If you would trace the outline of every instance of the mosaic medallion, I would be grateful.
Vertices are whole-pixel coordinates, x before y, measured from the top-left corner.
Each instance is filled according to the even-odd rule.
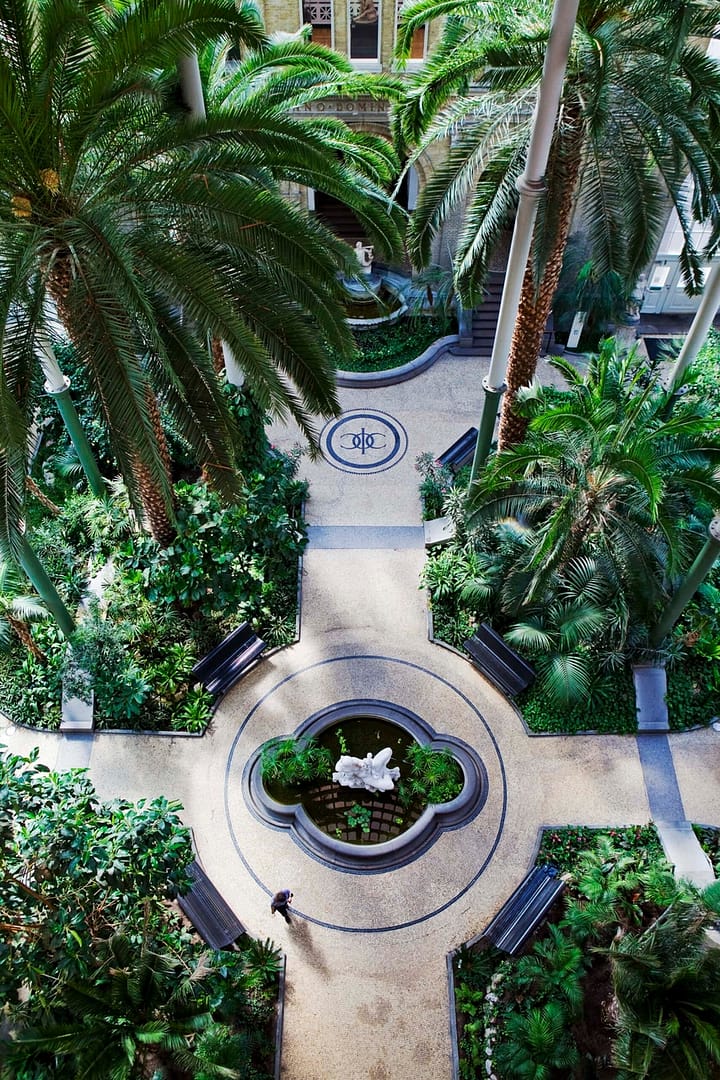
[[[379,473],[390,469],[402,459],[406,452],[408,443],[407,433],[398,420],[388,414],[375,410],[353,410],[329,422],[321,433],[320,444],[325,460],[334,467],[342,471],[361,474]]]

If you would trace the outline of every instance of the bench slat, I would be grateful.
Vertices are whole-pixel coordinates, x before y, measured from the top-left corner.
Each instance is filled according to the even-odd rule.
[[[222,688],[228,689],[240,676],[245,670],[267,647],[265,642],[256,636],[253,642],[240,653],[229,658],[219,670],[215,670],[204,684],[207,691],[212,694],[219,694]]]
[[[180,908],[193,924],[204,941],[214,949],[221,949],[230,945],[246,932],[243,925],[196,861],[192,861],[187,868],[188,876],[192,882],[190,890],[185,894],[177,898]]]
[[[505,642],[503,638],[486,623],[482,623],[473,635],[464,642],[464,647],[470,656],[472,663],[507,695],[513,696],[530,686],[537,676],[535,670],[530,664]]]
[[[435,460],[441,465],[451,469],[451,471],[456,472],[471,460],[474,453],[478,432],[477,428],[473,427],[469,429]]]
[[[564,883],[558,876],[556,868],[547,865],[535,868],[520,884],[486,928],[482,936],[500,949],[511,955],[517,954],[557,898],[564,891]]]
[[[196,681],[201,682],[219,666],[256,636],[248,621],[242,623],[207,654],[196,663],[191,671]]]

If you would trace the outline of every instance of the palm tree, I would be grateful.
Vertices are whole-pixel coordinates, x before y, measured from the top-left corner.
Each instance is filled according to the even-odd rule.
[[[202,956],[191,971],[172,952],[158,952],[146,941],[139,947],[119,934],[100,946],[101,966],[83,982],[66,982],[60,987],[60,1001],[38,1026],[21,1028],[8,1055],[11,1067],[54,1062],[73,1070],[61,1074],[87,1078],[130,1080],[155,1076],[157,1069],[172,1066],[184,1075],[235,1078],[241,1075],[236,1069],[197,1058],[192,1049],[196,1035],[214,1027],[212,1005],[202,980],[209,971]]]
[[[469,495],[471,525],[507,519],[520,521],[525,531],[527,555],[514,572],[527,574],[525,597],[530,600],[544,596],[550,576],[566,569],[580,554],[595,558],[609,581],[631,595],[639,613],[647,619],[666,594],[669,582],[681,572],[698,546],[695,532],[684,526],[700,507],[712,507],[720,502],[720,480],[716,471],[720,451],[715,422],[701,405],[693,405],[662,387],[657,376],[647,378],[639,368],[635,354],[621,355],[609,339],[583,376],[569,363],[558,358],[553,362],[570,384],[570,394],[557,404],[546,389],[535,386],[521,395],[520,403],[530,423],[525,443],[499,452]]]
[[[555,999],[538,1008],[532,1008],[526,1013],[513,1012],[505,1023],[503,1042],[497,1046],[495,1059],[503,1077],[527,1080],[549,1080],[563,1070],[562,1075],[572,1075],[572,1070],[579,1060],[579,1054],[569,1029],[569,1018],[563,1006]]]
[[[714,6],[673,0],[581,0],[546,177],[546,192],[539,212],[509,359],[499,443],[504,447],[523,438],[525,422],[513,412],[516,391],[532,379],[558,279],[574,206],[581,203],[597,275],[613,271],[632,284],[651,258],[665,221],[667,198],[677,210],[684,237],[682,261],[687,289],[697,294],[703,285],[699,257],[690,234],[692,217],[718,219],[720,183],[717,125],[720,96],[720,63],[705,56],[699,39],[713,36],[718,18]],[[490,261],[513,218],[517,202],[516,182],[524,165],[548,36],[548,6],[531,0],[510,6],[493,1],[471,7],[462,0],[418,0],[404,7],[398,51],[406,56],[413,30],[434,18],[447,18],[441,41],[424,70],[412,80],[405,101],[396,109],[395,130],[400,146],[413,145],[415,159],[440,138],[451,137],[449,155],[422,191],[410,225],[409,246],[414,261],[421,266],[429,261],[433,237],[452,211],[465,210],[454,264],[458,290],[466,307],[476,302]],[[682,185],[689,172],[694,186],[690,202],[683,196]]]
[[[59,6],[51,0],[23,0],[3,10],[0,26],[5,60],[0,71],[0,321],[2,442],[0,446],[0,540],[19,551],[26,438],[38,341],[58,337],[52,309],[87,373],[91,396],[106,426],[134,507],[148,516],[153,533],[163,541],[172,535],[170,486],[157,405],[161,404],[223,495],[233,497],[237,485],[228,408],[206,344],[214,334],[228,344],[262,407],[282,418],[293,415],[311,441],[315,438],[312,416],[337,412],[333,354],[345,356],[353,345],[343,317],[338,270],[354,265],[348,247],[284,199],[276,176],[293,173],[298,183],[309,183],[325,173],[339,195],[362,206],[368,233],[381,250],[394,251],[399,244],[398,217],[387,213],[387,196],[362,167],[340,161],[278,104],[266,110],[258,103],[241,113],[230,105],[197,121],[180,124],[157,74],[182,52],[222,33],[258,46],[264,38],[254,7],[219,0],[193,5],[75,0]]]
[[[706,933],[714,918],[703,904],[686,898],[678,900],[639,936],[623,935],[609,948],[618,1019],[613,1058],[623,1080],[633,1077],[657,1080],[709,1080],[717,1075],[720,1064],[720,953],[708,945]]]
[[[468,497],[468,523],[484,553],[476,568],[476,580],[467,578],[461,598],[491,613],[503,626],[507,638],[534,658],[543,689],[556,703],[571,704],[602,688],[597,679],[648,649],[648,633],[679,577],[685,572],[703,541],[701,519],[720,503],[720,447],[715,422],[705,407],[666,389],[638,365],[635,354],[619,355],[613,341],[606,341],[583,375],[563,359],[554,362],[570,385],[565,394],[535,385],[519,394],[518,405],[530,422],[524,443],[496,453]]]
[[[31,623],[38,622],[48,618],[49,613],[46,607],[34,595],[23,595],[20,590],[22,586],[16,565],[9,560],[0,559],[0,649],[7,648],[13,633],[22,643],[40,662],[45,663],[47,658],[33,638],[30,627]]]

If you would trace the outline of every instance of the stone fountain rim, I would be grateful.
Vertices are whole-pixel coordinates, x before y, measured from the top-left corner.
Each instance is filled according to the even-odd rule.
[[[356,845],[346,843],[326,834],[316,826],[300,803],[288,806],[276,802],[265,792],[260,773],[261,745],[249,758],[243,771],[242,784],[246,804],[257,819],[272,827],[289,830],[293,840],[315,858],[336,869],[352,871],[377,872],[400,867],[414,860],[425,851],[447,830],[452,830],[467,824],[480,813],[488,796],[488,775],[482,760],[474,749],[456,736],[439,734],[423,719],[403,706],[379,699],[359,698],[334,703],[313,714],[298,726],[292,734],[294,738],[316,735],[333,725],[361,716],[386,720],[404,729],[420,744],[450,750],[462,769],[465,781],[462,792],[449,803],[428,806],[418,820],[402,835],[380,844]]]

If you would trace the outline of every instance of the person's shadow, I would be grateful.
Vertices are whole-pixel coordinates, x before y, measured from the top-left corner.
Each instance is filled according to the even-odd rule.
[[[328,968],[313,939],[312,925],[295,914],[293,918],[292,935],[293,940],[301,950],[307,963],[321,974],[328,975]]]

